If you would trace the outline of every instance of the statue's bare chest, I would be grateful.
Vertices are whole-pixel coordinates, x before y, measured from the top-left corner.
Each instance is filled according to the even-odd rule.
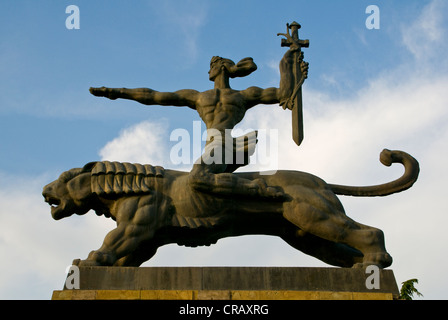
[[[214,89],[202,93],[198,103],[197,109],[202,119],[206,122],[213,121],[217,118],[221,118],[225,119],[234,118],[238,123],[245,112],[245,102],[239,91],[228,89]]]

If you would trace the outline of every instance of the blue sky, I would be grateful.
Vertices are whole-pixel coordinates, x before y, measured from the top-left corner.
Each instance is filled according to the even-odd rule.
[[[231,80],[231,86],[238,90],[254,85],[262,87],[278,86],[279,77],[278,64],[286,49],[281,47],[277,33],[284,32],[286,23],[296,20],[301,23],[300,37],[310,40],[310,47],[303,50],[311,68],[303,89],[305,128],[305,141],[297,148],[290,140],[290,115],[277,106],[260,106],[249,111],[240,128],[279,129],[279,168],[306,171],[317,175],[331,183],[365,185],[388,181],[400,175],[400,168],[383,168],[376,159],[384,147],[407,151],[419,160],[422,168],[420,179],[411,190],[385,198],[363,199],[341,198],[349,216],[360,222],[381,228],[386,233],[386,246],[395,260],[392,267],[398,282],[413,278],[420,279],[419,290],[429,299],[446,299],[444,270],[448,265],[444,245],[448,239],[444,230],[447,206],[443,199],[444,178],[448,178],[443,160],[446,155],[447,121],[447,23],[442,14],[448,10],[443,0],[381,1],[346,0],[342,1],[174,1],[38,1],[0,1],[0,198],[3,202],[0,212],[0,252],[5,262],[0,269],[0,299],[47,299],[61,286],[66,266],[75,258],[85,258],[90,251],[98,248],[107,232],[114,227],[112,222],[91,214],[54,222],[41,195],[42,187],[64,171],[100,159],[142,162],[176,168],[169,160],[170,132],[177,128],[191,129],[198,116],[192,109],[154,106],[146,107],[132,101],[103,99],[92,96],[87,89],[92,86],[125,87],[148,87],[162,92],[188,88],[204,91],[213,87],[207,75],[211,56],[220,55],[237,61],[250,55],[259,69],[248,77]],[[163,247],[147,265],[248,265],[323,266],[321,262],[293,250],[276,238],[253,236],[222,240],[213,247],[194,249],[172,246]],[[68,30],[65,25],[67,5],[76,4],[80,10],[80,30]],[[365,9],[372,3],[380,8],[380,30],[367,30]]]
[[[118,108],[117,104],[99,100],[89,94],[89,86],[132,87],[151,86],[158,90],[170,90],[187,87],[204,90],[210,87],[207,75],[209,59],[214,55],[222,55],[236,60],[251,55],[259,65],[259,70],[251,77],[235,80],[235,87],[277,85],[277,71],[265,65],[276,65],[284,50],[278,44],[277,32],[284,32],[285,21],[300,20],[304,27],[300,32],[313,42],[305,54],[312,67],[313,76],[307,81],[307,85],[340,96],[351,94],[368,82],[371,77],[393,66],[398,60],[409,58],[401,43],[394,40],[393,31],[405,27],[423,6],[416,3],[393,5],[387,1],[379,2],[382,22],[380,31],[367,30],[364,23],[367,16],[364,12],[367,1],[345,1],[337,4],[327,1],[271,3],[262,5],[251,1],[185,1],[135,1],[132,6],[122,1],[79,1],[82,27],[78,30],[66,30],[65,25],[67,2],[4,1],[2,7],[1,65],[3,90],[1,116],[2,137],[1,144],[11,150],[3,155],[0,164],[9,171],[17,171],[11,166],[20,164],[24,173],[32,173],[54,167],[70,160],[73,166],[77,166],[82,152],[84,162],[95,157],[99,147],[110,139],[111,135],[141,119],[166,117],[172,120],[196,115],[189,110],[155,108],[150,112],[132,103],[124,103],[125,107]],[[183,123],[174,120],[172,126],[177,127]],[[53,148],[47,148],[50,140]]]

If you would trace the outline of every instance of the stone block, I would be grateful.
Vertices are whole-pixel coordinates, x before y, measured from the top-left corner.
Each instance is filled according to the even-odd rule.
[[[137,268],[129,267],[80,267],[80,290],[69,290],[55,291],[52,299],[136,299],[169,300],[197,299],[202,300],[224,299],[229,300],[290,300],[316,299],[329,300],[369,300],[398,298],[399,293],[395,278],[392,270],[380,270],[380,289],[367,289],[366,280],[370,274],[361,269],[331,268],[271,267],[141,267]]]

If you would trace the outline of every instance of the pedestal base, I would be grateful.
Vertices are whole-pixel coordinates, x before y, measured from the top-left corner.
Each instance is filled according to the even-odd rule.
[[[71,290],[66,289],[54,291],[52,296],[53,300],[192,300],[343,300],[390,300],[397,299],[399,295],[398,288],[392,270],[379,270],[379,289],[367,289],[366,281],[370,275],[361,269],[329,268],[264,267],[143,267],[139,268],[121,267],[79,267],[80,288]]]
[[[380,293],[374,292],[370,293],[358,292],[343,292],[321,291],[229,291],[223,290],[215,291],[211,290],[207,291],[185,290],[62,290],[53,292],[52,300],[392,300],[396,299],[392,293]]]

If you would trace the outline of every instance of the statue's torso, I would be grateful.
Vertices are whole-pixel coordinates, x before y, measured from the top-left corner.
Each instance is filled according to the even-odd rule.
[[[233,129],[235,125],[243,119],[246,111],[246,102],[240,91],[235,90],[228,88],[230,89],[213,89],[201,93],[197,103],[196,108],[201,118],[206,125],[207,129],[216,129],[222,131],[226,129]]]

